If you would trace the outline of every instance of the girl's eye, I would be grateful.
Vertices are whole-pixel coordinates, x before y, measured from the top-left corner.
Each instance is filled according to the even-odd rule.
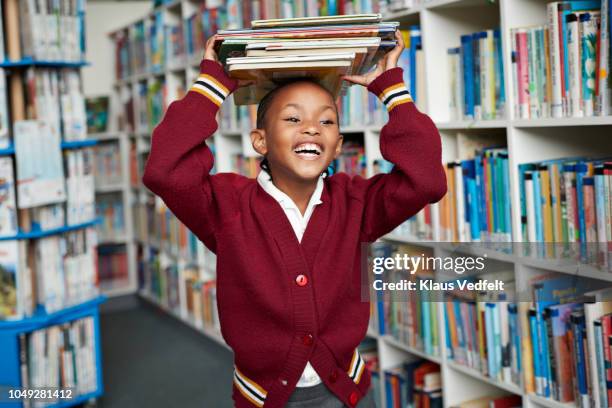
[[[320,122],[323,124],[326,125],[332,125],[336,123],[332,120],[324,120]]]
[[[294,123],[298,123],[299,122],[299,118],[295,117],[288,117],[290,118],[286,118],[285,121],[289,121]]]

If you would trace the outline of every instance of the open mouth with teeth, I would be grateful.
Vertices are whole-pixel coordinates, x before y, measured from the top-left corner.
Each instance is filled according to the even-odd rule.
[[[301,158],[311,160],[318,158],[322,153],[322,149],[320,145],[313,143],[302,143],[295,147],[293,151]]]

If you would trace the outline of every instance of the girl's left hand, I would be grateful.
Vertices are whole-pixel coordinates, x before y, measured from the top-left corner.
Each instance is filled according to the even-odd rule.
[[[399,28],[395,33],[395,38],[397,42],[396,47],[385,55],[381,60],[379,60],[374,70],[364,75],[353,75],[343,76],[342,79],[352,83],[362,85],[366,87],[384,72],[393,68],[397,67],[397,63],[404,48],[404,42]]]

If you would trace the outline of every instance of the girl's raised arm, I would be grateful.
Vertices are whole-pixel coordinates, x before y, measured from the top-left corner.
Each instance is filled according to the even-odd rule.
[[[213,252],[216,248],[215,235],[224,221],[236,215],[238,210],[236,197],[239,191],[249,181],[245,177],[230,173],[210,174],[214,161],[214,157],[205,140],[217,130],[216,113],[223,102],[239,84],[227,76],[219,63],[212,48],[214,41],[214,37],[208,41],[205,56],[200,65],[200,75],[183,99],[171,103],[161,122],[153,131],[151,150],[145,168],[143,182],[149,189],[162,198],[171,211]]]

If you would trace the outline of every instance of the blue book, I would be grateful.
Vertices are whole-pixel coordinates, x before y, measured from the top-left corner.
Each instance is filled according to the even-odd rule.
[[[457,334],[459,350],[461,351],[462,357],[462,363],[466,363],[466,345],[464,327],[465,327],[462,319],[460,301],[454,298],[453,303],[454,311],[457,328]]]
[[[475,168],[476,184],[478,200],[478,203],[484,203],[484,198],[486,193],[484,183],[484,178],[482,162],[483,159],[479,152],[475,159]],[[488,229],[488,221],[486,215],[486,211],[483,204],[478,205],[480,231],[481,231],[480,238],[484,237]]]
[[[486,342],[487,352],[488,374],[490,378],[497,379],[496,356],[495,346],[494,317],[494,311],[495,303],[485,303],[485,324]]]
[[[592,280],[590,281],[569,275],[559,276],[554,275],[549,279],[533,283],[534,304],[536,311],[536,321],[539,338],[537,343],[539,348],[533,350],[542,357],[542,373],[544,384],[544,392],[543,396],[550,397],[550,388],[549,388],[551,376],[550,369],[550,353],[548,349],[547,333],[543,318],[544,309],[553,305],[575,301],[579,294],[598,289]]]
[[[508,241],[511,240],[512,232],[511,207],[510,187],[509,174],[509,161],[507,153],[501,153],[500,156],[502,162],[501,164],[502,172],[503,198],[502,196],[503,212],[503,216],[505,228],[504,232]]]
[[[536,242],[543,242],[543,226],[542,215],[541,202],[542,198],[540,184],[540,177],[538,171],[534,171],[532,174],[533,178],[533,183],[534,203],[536,230]]]
[[[519,176],[520,203],[520,214],[523,240],[528,242],[527,225],[527,211],[525,179],[525,174],[528,172],[533,172],[535,169],[535,165],[531,163],[526,163],[524,164],[519,164],[518,168]]]
[[[574,167],[576,178],[576,191],[578,214],[579,226],[579,238],[581,243],[586,243],[586,225],[584,215],[584,202],[583,191],[584,179],[587,175],[588,171],[588,165],[583,162],[579,162]]]
[[[472,35],[461,35],[461,57],[464,81],[464,108],[466,117],[470,118],[474,118],[474,107],[475,103],[474,98],[475,89],[474,78],[474,54],[472,40]]]
[[[590,356],[590,358],[595,358],[597,365],[597,377],[601,380],[596,382],[599,389],[599,407],[608,407],[607,388],[605,378],[606,380],[606,368],[604,358],[603,333],[601,321],[596,319],[593,323],[594,328],[595,350],[595,356]]]
[[[585,348],[587,343],[586,322],[584,313],[581,309],[572,313],[570,317],[570,320],[573,333],[574,345],[575,367],[577,375],[577,388],[580,395],[575,398],[580,400],[578,406],[589,407],[589,402],[588,377],[589,363],[587,360],[586,350]]]
[[[451,335],[450,326],[450,319],[446,307],[444,307],[444,313],[445,335],[445,342],[447,353],[448,358],[451,360],[455,360],[456,356],[454,355],[453,350]]]
[[[511,347],[511,356],[512,378],[516,384],[520,384],[520,376],[522,371],[521,356],[521,339],[519,331],[520,326],[518,320],[518,309],[516,304],[508,304],[508,311],[510,327]]]
[[[480,54],[480,39],[487,37],[487,31],[472,33],[473,68],[473,72],[471,74],[474,80],[473,90],[474,94],[474,112],[475,116],[481,115],[482,111],[481,90],[481,85],[480,81],[481,77]]]
[[[496,115],[499,117],[505,116],[505,105],[506,101],[505,92],[505,84],[503,64],[503,50],[500,29],[495,29],[494,33],[495,72],[496,94]]]
[[[532,345],[533,352],[534,374],[535,381],[536,385],[536,394],[542,396],[544,393],[544,382],[542,366],[542,360],[540,351],[538,330],[536,318],[537,311],[530,308],[528,317],[529,321],[530,333]]]
[[[578,11],[600,9],[601,5],[600,0],[575,0],[571,1],[567,1],[560,3],[558,7],[560,22],[560,28],[563,38],[561,46],[562,47],[563,63],[565,90],[569,93],[570,86],[569,73],[568,50],[567,46],[568,42],[568,34],[566,18],[568,14]],[[562,96],[566,98],[566,95]]]

